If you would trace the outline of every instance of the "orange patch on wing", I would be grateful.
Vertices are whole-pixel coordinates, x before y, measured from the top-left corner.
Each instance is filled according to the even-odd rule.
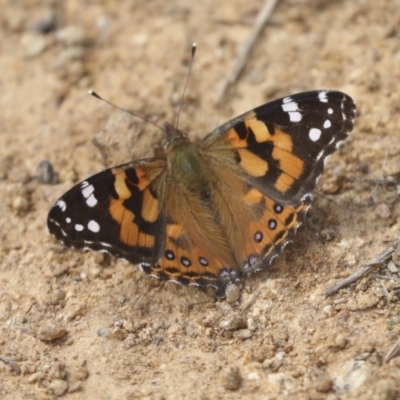
[[[285,173],[281,173],[281,174],[277,180],[274,185],[277,190],[284,193],[285,192],[290,189],[295,179]]]
[[[180,225],[176,224],[168,224],[166,230],[167,235],[168,237],[177,238],[179,237],[183,229],[184,228]]]
[[[131,196],[131,192],[127,186],[126,183],[126,175],[123,171],[119,170],[113,170],[112,172],[114,173],[115,177],[114,187],[116,191],[116,192],[121,199],[126,199],[130,197]]]
[[[140,190],[141,190],[145,189],[148,185],[150,181],[148,176],[147,171],[139,168],[135,168],[136,174],[139,181],[136,185],[139,189]]]
[[[149,189],[145,189],[143,192],[142,207],[141,214],[142,218],[148,222],[152,222],[156,221],[159,215],[159,201],[152,194]]]
[[[245,194],[244,199],[244,201],[249,204],[258,204],[264,196],[260,191],[254,188],[252,188]]]
[[[141,233],[140,233],[137,244],[141,247],[145,247],[150,248],[154,247],[155,241],[155,237],[152,235]]]
[[[255,118],[245,121],[245,123],[246,127],[252,130],[254,134],[256,141],[260,143],[269,140],[271,140],[271,136],[265,123]]]
[[[279,160],[280,164],[280,169],[287,174],[296,179],[300,178],[300,177],[303,172],[304,162],[299,158],[292,154],[277,147],[275,147],[272,152],[273,159]]]
[[[130,192],[126,184],[127,176],[123,169],[113,168],[112,172],[115,176],[115,188],[119,196],[119,197],[126,198],[130,197]],[[145,189],[148,185],[150,181],[147,171],[143,169],[139,168],[134,168],[139,183],[128,182],[132,185],[136,186],[141,191]],[[129,195],[126,193],[129,192]]]
[[[139,228],[137,224],[133,222],[135,217],[133,213],[125,208],[123,205],[123,199],[111,199],[109,210],[112,217],[120,226],[120,238],[122,242],[126,244],[134,247],[137,243],[139,232]]]
[[[242,148],[247,147],[247,143],[246,139],[241,139],[240,137],[234,128],[232,128],[228,130],[226,134],[226,138],[234,148]]]
[[[277,128],[276,127],[274,135],[272,135],[270,140],[272,141],[275,147],[286,151],[291,153],[293,149],[293,143],[291,138],[288,134],[281,130]]]
[[[255,177],[260,177],[265,175],[269,169],[268,162],[264,160],[248,150],[244,149],[239,149],[238,152],[241,158],[240,162],[240,166],[249,174]]]

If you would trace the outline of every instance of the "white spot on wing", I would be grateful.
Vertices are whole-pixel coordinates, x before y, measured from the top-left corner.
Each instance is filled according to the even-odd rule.
[[[311,128],[309,132],[309,138],[313,141],[315,142],[318,141],[322,133],[320,129],[316,128]]]
[[[291,122],[300,122],[302,119],[302,114],[299,112],[289,112],[289,117]]]
[[[85,182],[87,185],[83,186],[82,184],[82,193],[83,197],[87,199],[86,202],[86,204],[90,207],[94,207],[97,203],[98,202],[93,193],[94,192],[94,188],[93,185],[88,185],[87,183],[85,180]]]
[[[98,202],[94,195],[92,194],[87,198],[86,203],[89,207],[94,207]]]
[[[56,206],[57,206],[61,209],[62,213],[63,211],[64,213],[67,208],[66,202],[63,200],[58,200],[56,204]]]
[[[328,102],[327,96],[327,92],[326,91],[322,91],[320,92],[319,92],[318,96],[320,101],[326,103]]]
[[[83,181],[81,184],[81,188],[84,188],[90,185],[89,184],[87,181]]]
[[[299,111],[299,110],[297,102],[295,102],[289,97],[285,98],[284,98],[282,102],[283,102],[282,107],[283,111],[288,113],[289,114],[289,118],[291,122],[300,122],[302,118],[302,115]]]
[[[326,129],[331,127],[331,122],[330,120],[326,120],[323,125],[324,128]]]
[[[95,233],[99,232],[100,228],[100,226],[96,221],[92,220],[90,221],[89,221],[88,225],[88,229],[93,232]]]
[[[328,114],[333,114],[333,109],[331,108],[328,109]]]
[[[70,223],[71,222],[71,218],[68,217],[64,220],[68,223]]]
[[[75,226],[75,230],[78,231],[83,231],[84,227],[84,226],[80,224],[76,224]]]
[[[87,198],[94,192],[94,188],[93,185],[82,186],[82,195],[86,198]]]
[[[284,103],[282,106],[283,111],[288,112],[294,111],[298,111],[298,104],[296,102],[290,101],[292,102]]]

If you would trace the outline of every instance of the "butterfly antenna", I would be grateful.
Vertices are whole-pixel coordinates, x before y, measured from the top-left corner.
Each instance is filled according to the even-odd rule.
[[[187,77],[183,92],[181,98],[180,102],[176,119],[175,127],[178,128],[179,123],[179,119],[182,106],[184,97],[191,73],[194,56],[196,51],[197,45],[198,44],[194,43],[193,42],[191,52],[191,56],[188,74]]]
[[[153,125],[158,128],[164,132],[165,132],[165,129],[161,127],[152,121],[138,114],[127,109],[122,108],[105,99],[92,90],[89,90],[89,94],[98,99],[101,100],[115,108],[121,111],[125,112],[142,120]]]

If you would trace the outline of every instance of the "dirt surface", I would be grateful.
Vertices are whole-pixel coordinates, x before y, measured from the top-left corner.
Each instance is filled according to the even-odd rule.
[[[324,291],[363,267],[385,249],[398,246],[400,202],[400,2],[396,0],[368,1],[285,1],[278,4],[258,40],[237,83],[233,85],[219,108],[214,103],[217,92],[251,31],[263,1],[142,1],[66,1],[55,3],[53,19],[49,19],[50,1],[18,1],[0,0],[0,78],[0,280],[0,397],[4,399],[49,399],[61,396],[70,399],[242,399],[400,399],[400,354],[389,353],[400,337],[400,252],[330,298],[325,298]],[[213,302],[212,291],[166,284],[149,277],[125,261],[65,248],[47,233],[46,218],[51,204],[75,183],[111,164],[155,154],[163,141],[162,131],[135,118],[128,130],[126,116],[86,94],[92,88],[111,101],[158,122],[173,121],[187,74],[191,42],[199,45],[179,124],[193,138],[200,138],[224,121],[272,99],[305,90],[333,88],[352,95],[359,109],[354,131],[327,163],[311,209],[293,244],[265,271],[244,280],[237,302]],[[36,170],[43,159],[49,161],[57,173],[58,183],[52,185],[47,164]],[[96,138],[102,152],[91,141]]]

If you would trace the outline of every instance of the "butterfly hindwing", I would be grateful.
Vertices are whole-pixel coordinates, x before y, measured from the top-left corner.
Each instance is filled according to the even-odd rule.
[[[230,283],[240,280],[244,276],[266,268],[272,261],[294,237],[296,230],[303,220],[311,201],[311,196],[306,196],[299,204],[292,206],[279,204],[226,169],[210,171],[215,177],[215,182],[206,201],[201,199],[200,194],[193,196],[179,196],[179,187],[172,182],[169,192],[168,207],[168,220],[166,229],[165,252],[157,265],[141,265],[144,270],[165,280],[171,280],[184,284],[192,284],[202,286],[213,286],[220,291]]]

